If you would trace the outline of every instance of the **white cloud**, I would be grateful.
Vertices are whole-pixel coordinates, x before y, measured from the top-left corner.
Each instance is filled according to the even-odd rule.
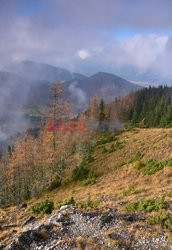
[[[82,89],[77,86],[79,84],[76,82],[72,82],[69,87],[69,89],[68,87],[69,91],[74,99],[76,99],[74,100],[78,102],[77,103],[81,105],[85,105],[87,100],[87,98],[86,94]]]
[[[152,64],[156,61],[159,56],[163,55],[164,52],[168,41],[168,36],[164,36],[151,34],[152,35],[136,35],[122,42],[121,41],[120,47],[123,53],[124,57],[124,63],[130,64],[137,67],[142,70],[152,66]]]
[[[4,1],[0,6],[0,34],[3,34],[0,40],[0,71],[6,65],[12,61],[31,60],[50,64],[86,74],[91,74],[101,70],[116,73],[118,68],[128,66],[136,67],[138,71],[145,71],[151,68],[159,74],[168,75],[172,75],[170,67],[172,60],[172,40],[170,35],[162,35],[161,30],[171,29],[172,19],[169,10],[172,5],[171,0],[164,6],[164,0],[134,1],[136,3],[131,5],[130,1],[124,0],[119,1],[109,0],[110,1],[101,0],[98,2],[94,0],[83,1],[79,0],[75,0],[70,3],[66,0],[52,0],[50,3],[44,0],[46,7],[41,13],[36,16],[22,15],[15,11],[16,2],[23,2],[20,0],[13,1]],[[120,39],[115,34],[127,27],[131,28],[134,35]],[[156,5],[156,16],[151,14]],[[139,30],[138,34],[134,33],[134,30]],[[152,34],[149,33],[152,29]],[[146,35],[145,31],[148,31]]]
[[[131,66],[138,69],[138,71],[143,72],[150,69],[150,68],[155,70],[155,63],[156,65],[161,57],[165,61],[169,53],[169,49],[167,55],[167,49],[170,37],[166,35],[151,34],[147,35],[135,35],[128,37],[124,39],[112,39],[106,38],[98,41],[102,43],[98,48],[90,46],[88,48],[91,54],[90,60],[82,65],[85,67],[91,64],[91,67],[98,70],[103,70],[108,71],[115,72],[115,70],[125,66]],[[171,49],[171,54],[172,52],[172,46]]]
[[[78,55],[80,59],[84,60],[89,57],[90,57],[90,54],[87,50],[83,49],[81,51],[80,49],[77,53],[77,55]]]

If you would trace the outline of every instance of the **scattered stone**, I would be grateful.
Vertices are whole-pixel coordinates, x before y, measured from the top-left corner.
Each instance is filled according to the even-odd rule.
[[[59,213],[59,214],[51,216],[48,220],[48,223],[54,225],[58,226],[62,226],[62,223],[65,222],[65,215],[61,213]]]
[[[114,217],[110,214],[103,214],[101,218],[102,225],[103,227],[106,223],[107,224],[111,223],[114,219]]]
[[[64,234],[66,234],[68,231],[67,226],[66,228],[65,226],[61,228],[61,232]]]
[[[125,220],[129,222],[133,222],[137,220],[136,219],[135,216],[131,215],[129,215],[125,217]]]
[[[60,211],[61,211],[71,208],[71,205],[64,205],[60,207]]]
[[[25,203],[23,203],[19,205],[18,208],[19,209],[23,209],[27,208],[27,204]]]
[[[36,218],[33,216],[29,216],[25,221],[22,226],[25,226],[36,221]]]
[[[164,249],[168,250],[172,250],[172,247],[163,234],[158,237],[146,238],[140,236],[140,238],[136,240],[132,232],[127,230],[127,226],[130,226],[132,222],[140,220],[143,216],[141,215],[117,215],[112,209],[108,209],[106,212],[98,211],[91,212],[91,211],[84,212],[68,205],[66,206],[62,206],[60,211],[43,219],[44,223],[37,222],[33,216],[27,218],[23,227],[23,231],[18,236],[14,236],[15,238],[11,240],[12,242],[5,246],[1,244],[0,249],[7,250],[72,250],[77,249],[78,238],[81,237],[83,244],[83,249],[87,249],[87,237],[96,244],[97,249],[132,250]],[[34,221],[34,224],[30,223]],[[59,227],[57,231],[57,226]]]

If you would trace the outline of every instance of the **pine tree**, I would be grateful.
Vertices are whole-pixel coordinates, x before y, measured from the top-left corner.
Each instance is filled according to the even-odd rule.
[[[104,101],[105,100],[101,99],[99,107],[99,121],[105,121],[106,120],[105,107]]]

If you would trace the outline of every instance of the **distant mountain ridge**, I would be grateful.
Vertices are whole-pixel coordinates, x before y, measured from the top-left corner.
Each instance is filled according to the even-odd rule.
[[[114,99],[116,97],[123,96],[134,90],[137,90],[141,88],[141,86],[132,83],[122,78],[112,74],[104,72],[99,72],[96,74],[81,80],[80,79],[76,79],[65,82],[65,86],[68,86],[69,96],[70,94],[72,99],[72,96],[73,98],[71,89],[74,91],[82,92],[82,97],[88,101],[91,96],[96,95],[102,98],[106,101],[110,101]],[[81,105],[83,101],[81,98]],[[73,100],[74,102],[74,97]]]
[[[122,78],[117,76],[110,73],[104,72],[98,72],[98,73],[92,76],[81,81],[79,83],[83,85],[81,87],[85,90],[86,90],[86,88],[90,95],[98,90],[98,94],[100,91],[100,89],[103,93],[103,88],[111,88],[112,92],[108,94],[110,94],[113,98],[113,94],[115,97],[118,96],[123,95],[134,89],[140,88],[140,86],[134,84]]]
[[[116,97],[125,95],[132,91],[140,88],[140,86],[132,83],[122,78],[112,74],[105,72],[99,72],[96,74],[89,77],[83,75],[79,73],[71,72],[68,70],[62,68],[58,68],[47,64],[33,62],[31,61],[25,61],[14,65],[9,68],[12,72],[0,72],[0,91],[2,91],[2,86],[9,86],[9,91],[12,89],[20,90],[21,96],[23,92],[27,92],[27,101],[25,104],[32,107],[37,106],[45,105],[49,103],[48,89],[55,81],[60,80],[64,85],[66,89],[66,97],[70,97],[73,101],[75,106],[80,105],[81,110],[92,95],[97,95],[101,98],[103,98],[106,100],[111,100]]]
[[[73,108],[74,113],[82,112],[86,107],[91,96],[96,95],[109,102],[119,96],[123,96],[127,94],[131,91],[139,89],[140,87],[121,78],[115,75],[104,72],[100,72],[89,77],[83,75],[78,73],[74,73],[64,69],[45,64],[28,61],[11,67],[12,72],[6,72],[0,71],[0,142],[8,139],[19,133],[20,133],[33,126],[32,120],[26,120],[24,114],[31,114],[38,111],[40,108],[45,107],[50,104],[49,92],[49,88],[55,81],[60,80],[65,87],[65,97],[72,100]]]
[[[26,78],[37,81],[47,81],[52,82],[56,80],[59,80],[63,82],[66,81],[73,79],[81,79],[85,78],[85,76],[81,74],[69,71],[69,70],[53,66],[49,65],[50,64],[39,63],[31,61],[24,61],[22,62],[17,64],[13,64],[10,68],[10,71]]]

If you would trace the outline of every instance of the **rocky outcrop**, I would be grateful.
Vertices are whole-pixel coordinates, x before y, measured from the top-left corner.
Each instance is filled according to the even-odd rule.
[[[59,211],[47,217],[40,221],[33,217],[28,218],[23,227],[22,232],[13,238],[9,244],[1,246],[0,249],[9,250],[51,250],[55,249],[59,250],[85,249],[141,249],[145,250],[148,249],[172,249],[172,248],[163,234],[156,237],[152,237],[148,239],[140,236],[137,240],[132,230],[127,230],[131,225],[136,223],[145,219],[143,215],[138,216],[128,215],[127,216],[121,215],[117,215],[116,210],[110,209],[103,211],[98,210],[94,211],[81,211],[72,206],[63,206]],[[143,229],[146,230],[150,230],[148,226]],[[86,248],[90,244],[92,248]]]

